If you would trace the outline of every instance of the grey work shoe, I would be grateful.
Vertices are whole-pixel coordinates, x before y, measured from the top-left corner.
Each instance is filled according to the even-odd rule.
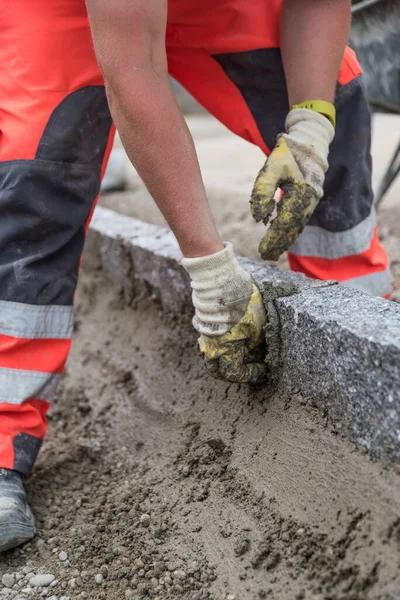
[[[0,552],[13,548],[31,539],[35,533],[35,527],[34,518],[26,500],[26,496],[21,477],[17,472],[10,470],[0,468]]]

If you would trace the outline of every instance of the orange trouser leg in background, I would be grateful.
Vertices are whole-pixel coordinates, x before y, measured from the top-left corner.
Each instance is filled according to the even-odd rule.
[[[0,39],[0,467],[14,469],[23,474],[30,472],[46,431],[46,413],[69,352],[72,329],[72,305],[85,233],[94,203],[99,191],[101,175],[112,143],[113,130],[101,75],[95,59],[85,7],[83,0],[54,0],[50,3],[39,0],[1,0]]]
[[[289,109],[286,82],[279,47],[279,20],[282,0],[219,0],[188,0],[183,3],[178,0],[170,0],[169,25],[167,29],[167,48],[170,72],[201,104],[236,134],[257,145],[267,154],[274,146],[277,134],[284,131],[285,118]],[[313,278],[333,279],[375,295],[385,296],[390,293],[390,276],[387,256],[378,239],[371,184],[370,115],[363,88],[360,68],[353,51],[347,47],[339,75],[336,95],[337,123],[336,136],[331,148],[323,198],[302,234],[289,251],[289,260],[291,268]]]

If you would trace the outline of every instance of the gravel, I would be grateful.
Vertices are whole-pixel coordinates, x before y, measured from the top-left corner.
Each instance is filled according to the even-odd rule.
[[[52,574],[38,574],[40,575],[36,575],[29,580],[29,584],[33,587],[46,587],[50,585],[55,579],[55,576]]]
[[[150,516],[147,514],[142,514],[140,518],[140,522],[143,527],[149,527],[151,522]]]
[[[15,576],[14,574],[10,574],[6,573],[2,578],[2,582],[5,587],[8,588],[12,588],[16,581]]]

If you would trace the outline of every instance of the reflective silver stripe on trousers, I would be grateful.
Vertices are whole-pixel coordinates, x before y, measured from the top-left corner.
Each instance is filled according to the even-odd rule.
[[[41,306],[5,301],[0,301],[0,334],[19,338],[36,339],[66,339],[70,338],[72,334],[73,318],[73,310],[72,306]]]
[[[336,259],[361,253],[365,251],[369,248],[374,228],[376,224],[376,215],[374,207],[369,216],[360,223],[351,229],[340,232],[330,232],[318,226],[307,225],[295,243],[290,247],[289,252],[301,256],[315,257],[329,259]]]
[[[60,374],[55,374],[14,369],[6,368],[0,368],[0,403],[15,404],[21,404],[28,399],[34,399],[46,401],[51,401],[61,376]]]
[[[347,280],[340,283],[342,285],[362,291],[374,296],[386,296],[391,293],[391,281],[390,270],[389,267],[383,271],[377,272]]]

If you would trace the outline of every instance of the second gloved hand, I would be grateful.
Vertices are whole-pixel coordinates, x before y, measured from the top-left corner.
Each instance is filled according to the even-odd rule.
[[[239,264],[229,243],[225,249],[212,255],[198,258],[184,258],[181,262],[192,278],[193,302],[196,311],[193,321],[194,328],[200,333],[199,344],[208,371],[213,377],[235,383],[258,383],[266,378],[267,370],[263,360],[264,333],[267,317],[260,293],[251,276]]]
[[[275,147],[257,178],[253,190],[251,200],[251,210],[255,220],[264,222],[269,228],[258,248],[264,260],[278,260],[279,256],[290,247],[301,233],[316,207],[323,194],[323,186],[328,163],[329,146],[334,136],[334,127],[325,116],[304,108],[299,108],[290,111],[286,120],[286,133],[279,136]],[[281,188],[284,193],[278,203],[274,199],[277,188]]]

